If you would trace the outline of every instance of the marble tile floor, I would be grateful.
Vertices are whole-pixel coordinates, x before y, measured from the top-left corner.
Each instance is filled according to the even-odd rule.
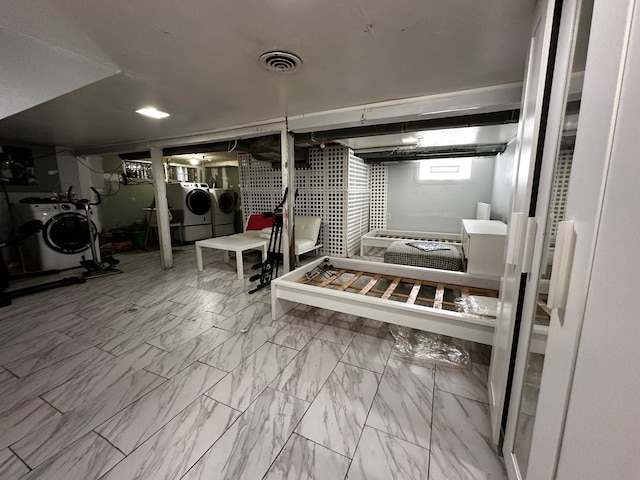
[[[174,250],[174,269],[162,271],[158,252],[135,252],[119,255],[124,273],[17,299],[12,306],[0,309],[0,479],[5,480],[30,479],[185,480],[234,479],[405,480],[506,479],[503,463],[491,443],[486,388],[489,352],[481,346],[467,343],[474,364],[471,371],[408,364],[392,357],[393,341],[386,324],[299,305],[275,321],[271,319],[269,291],[248,295],[251,283],[238,281],[234,264],[224,264],[221,253],[213,251],[203,272],[197,272],[193,245]],[[245,266],[257,260],[248,255]]]

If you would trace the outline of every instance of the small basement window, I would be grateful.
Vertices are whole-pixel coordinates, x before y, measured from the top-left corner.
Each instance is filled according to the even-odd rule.
[[[449,158],[447,159],[439,159],[421,160],[419,165],[418,176],[418,181],[441,180],[461,180],[470,179],[472,162],[472,158]]]

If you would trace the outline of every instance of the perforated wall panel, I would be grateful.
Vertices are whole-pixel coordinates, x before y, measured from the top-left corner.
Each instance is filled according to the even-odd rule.
[[[387,211],[387,193],[388,167],[385,165],[370,165],[370,230],[379,229],[386,229]]]
[[[554,175],[552,191],[549,208],[549,218],[551,222],[550,231],[550,236],[554,241],[557,233],[557,226],[558,222],[563,221],[565,213],[573,156],[573,149],[572,147],[560,151],[556,163]]]
[[[294,184],[298,192],[295,207],[295,215],[322,217],[320,240],[323,246],[319,253],[343,257],[348,255],[350,250],[348,244],[359,244],[359,237],[368,231],[369,218],[368,189],[369,178],[368,167],[359,158],[352,156],[350,148],[339,146],[331,146],[323,149],[314,148],[309,151],[309,162],[307,168],[296,168]],[[238,158],[241,194],[244,220],[251,214],[261,213],[273,210],[281,195],[282,189],[281,171],[272,168],[270,163],[257,161],[247,154],[239,154]],[[354,206],[352,211],[350,207],[352,201]]]

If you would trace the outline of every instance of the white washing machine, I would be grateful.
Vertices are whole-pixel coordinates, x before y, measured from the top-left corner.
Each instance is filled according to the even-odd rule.
[[[209,191],[211,196],[212,210],[212,216],[213,236],[216,237],[234,234],[235,230],[234,221],[235,223],[235,212],[237,204],[237,198],[236,193],[232,190],[217,188],[211,188]]]
[[[32,220],[40,220],[44,226],[42,231],[29,237],[23,242],[22,249],[25,265],[29,271],[61,270],[80,266],[80,261],[91,259],[88,222],[84,209],[78,209],[73,203],[44,203],[40,204],[17,204],[16,208],[20,219],[24,222]],[[91,229],[97,252],[99,252],[98,238],[96,225],[91,220]]]
[[[182,210],[183,216],[183,241],[192,241],[210,238],[212,237],[212,217],[211,200],[208,190],[208,185],[204,183],[180,182],[182,183],[169,183],[166,187],[167,199],[170,210]]]

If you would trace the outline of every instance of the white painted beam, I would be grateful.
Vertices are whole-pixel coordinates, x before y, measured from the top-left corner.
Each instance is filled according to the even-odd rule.
[[[166,188],[165,171],[163,162],[162,149],[155,147],[151,147],[152,170],[154,181],[154,189],[156,213],[162,268],[165,269],[171,269],[173,265],[172,248],[171,244],[170,227],[168,204],[166,196]]]

